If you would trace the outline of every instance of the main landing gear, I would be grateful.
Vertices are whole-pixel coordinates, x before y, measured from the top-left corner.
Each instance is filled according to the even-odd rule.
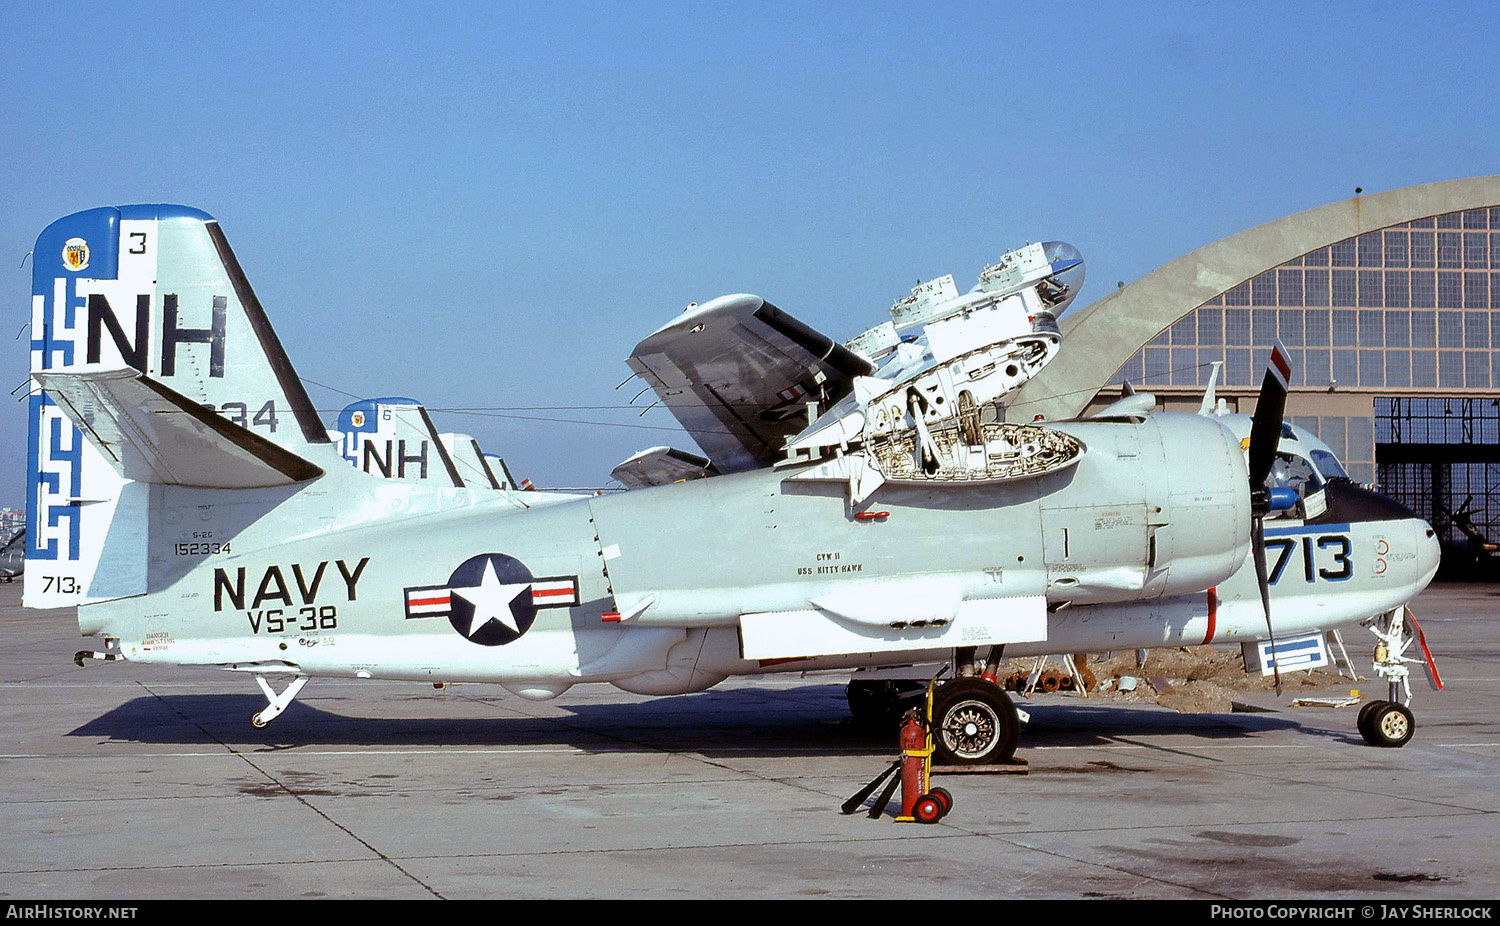
[[[1020,729],[1020,715],[1006,692],[995,682],[983,676],[971,676],[937,683],[934,691],[931,718],[934,760],[944,765],[1002,765],[1010,762],[1017,748]],[[906,680],[870,681],[857,679],[849,683],[846,693],[850,709],[856,723],[873,730],[896,730],[905,711],[922,705],[926,687],[923,682]]]
[[[846,690],[847,703],[854,722],[858,726],[873,731],[888,731],[898,729],[906,712],[923,706],[927,685],[921,681],[903,679],[887,680],[868,680],[855,678],[848,683]]]
[[[1388,682],[1388,699],[1371,701],[1362,707],[1357,717],[1357,728],[1366,742],[1379,747],[1395,748],[1403,746],[1412,739],[1416,726],[1413,714],[1409,707],[1412,700],[1408,664],[1424,664],[1433,690],[1442,690],[1442,682],[1420,628],[1408,608],[1395,609],[1365,624],[1377,639],[1373,660],[1375,673]],[[1409,658],[1404,655],[1413,645],[1417,646],[1422,659]]]
[[[936,758],[942,765],[997,765],[1009,762],[1017,749],[1020,729],[1019,717],[1013,702],[999,685],[982,677],[957,678],[942,684],[935,690],[932,711],[933,744]]]

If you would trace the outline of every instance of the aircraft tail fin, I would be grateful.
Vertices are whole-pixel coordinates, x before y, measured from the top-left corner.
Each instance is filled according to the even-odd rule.
[[[355,469],[382,479],[447,487],[509,492],[519,487],[502,459],[498,455],[484,453],[473,435],[437,431],[424,406],[412,398],[383,397],[357,400],[340,411],[332,434],[340,456]]]
[[[447,451],[465,485],[474,488],[498,490],[502,488],[501,479],[491,468],[475,438],[471,435],[458,433],[441,433],[438,438]]]
[[[295,452],[308,445],[331,442],[216,219],[205,213],[182,206],[150,205],[91,209],[58,220],[40,234],[33,254],[32,371],[116,370],[130,367],[233,422]]]
[[[92,209],[59,219],[41,232],[33,253],[27,527],[26,607],[59,607],[142,593],[145,586],[151,483],[265,485],[311,477],[317,469],[304,458],[327,459],[329,438],[215,218],[182,205],[139,205]],[[222,463],[234,475],[211,474]]]
[[[340,455],[356,469],[383,479],[458,487],[466,484],[447,445],[441,438],[424,407],[413,398],[383,397],[356,401],[342,410],[336,420],[337,445]]]
[[[1198,415],[1209,416],[1214,415],[1216,400],[1216,385],[1224,361],[1216,361],[1211,364],[1211,370],[1208,382],[1198,411]]]

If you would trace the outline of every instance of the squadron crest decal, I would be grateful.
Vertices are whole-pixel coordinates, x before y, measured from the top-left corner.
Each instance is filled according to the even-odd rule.
[[[446,584],[405,588],[405,606],[407,619],[446,617],[455,630],[472,642],[487,646],[506,645],[524,635],[534,622],[539,608],[570,607],[579,604],[578,576],[534,577],[524,564],[507,554],[489,553],[471,557],[454,570]]]
[[[85,239],[74,237],[66,240],[62,253],[62,260],[66,269],[76,272],[87,268],[89,263],[89,249]]]

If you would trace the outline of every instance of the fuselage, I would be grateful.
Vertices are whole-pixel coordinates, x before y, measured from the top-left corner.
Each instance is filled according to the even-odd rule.
[[[1246,558],[1249,519],[1243,462],[1233,438],[1205,418],[1161,415],[1132,421],[1060,423],[1090,448],[1079,465],[1049,476],[992,485],[886,486],[860,510],[852,510],[839,486],[795,481],[796,468],[762,470],[606,496],[552,500],[519,510],[498,494],[385,482],[337,464],[306,488],[228,491],[130,485],[123,503],[149,507],[148,595],[83,605],[78,614],[83,632],[117,638],[127,659],[248,668],[284,664],[306,674],[501,682],[540,696],[586,680],[612,681],[641,690],[685,690],[766,666],[743,658],[738,633],[742,615],[806,611],[811,601],[851,588],[894,589],[888,624],[906,624],[903,603],[937,583],[962,601],[990,603],[989,642],[1045,642],[1050,630],[1007,635],[1006,602],[1039,599],[1076,606],[1173,598],[1229,580]],[[831,661],[858,664],[911,661],[900,649],[901,633],[929,651],[944,629],[934,626],[878,629],[883,648],[854,646]]]
[[[133,486],[150,512],[149,595],[85,605],[78,610],[82,631],[114,638],[128,660],[253,669],[281,666],[301,674],[501,683],[531,697],[549,697],[580,681],[609,681],[629,690],[658,694],[701,689],[731,675],[797,668],[906,664],[968,642],[940,624],[909,627],[913,597],[949,593],[991,606],[988,631],[1013,654],[1087,651],[1255,639],[1266,630],[1249,551],[1249,513],[1243,461],[1234,435],[1200,416],[1158,415],[1134,420],[1060,423],[1089,448],[1079,466],[1041,478],[986,486],[886,486],[860,510],[852,510],[839,486],[795,481],[796,468],[770,469],[591,498],[537,496],[522,510],[498,494],[380,481],[341,465],[304,489],[222,490]],[[1349,486],[1328,485],[1325,509],[1317,517],[1272,519],[1266,529],[1274,622],[1279,635],[1335,627],[1374,616],[1411,599],[1433,576],[1438,548],[1429,527],[1396,504]],[[808,658],[746,659],[740,622],[748,614],[794,614],[793,635],[821,620],[868,642]],[[828,617],[809,604],[869,588],[876,629]],[[1007,634],[1006,608],[1046,598],[1045,628]]]

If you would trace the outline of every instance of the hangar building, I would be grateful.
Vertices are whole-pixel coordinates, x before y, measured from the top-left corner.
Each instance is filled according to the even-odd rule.
[[[1054,362],[1007,404],[1011,417],[1056,419],[1087,413],[1117,398],[1125,381],[1153,394],[1169,410],[1196,410],[1215,360],[1223,363],[1217,391],[1233,411],[1252,412],[1271,345],[1279,338],[1291,353],[1294,370],[1286,415],[1333,447],[1356,482],[1373,484],[1434,524],[1444,542],[1445,575],[1500,578],[1500,557],[1487,548],[1500,542],[1500,175],[1420,185],[1348,199],[1270,222],[1197,249],[1061,319],[1065,348]]]

